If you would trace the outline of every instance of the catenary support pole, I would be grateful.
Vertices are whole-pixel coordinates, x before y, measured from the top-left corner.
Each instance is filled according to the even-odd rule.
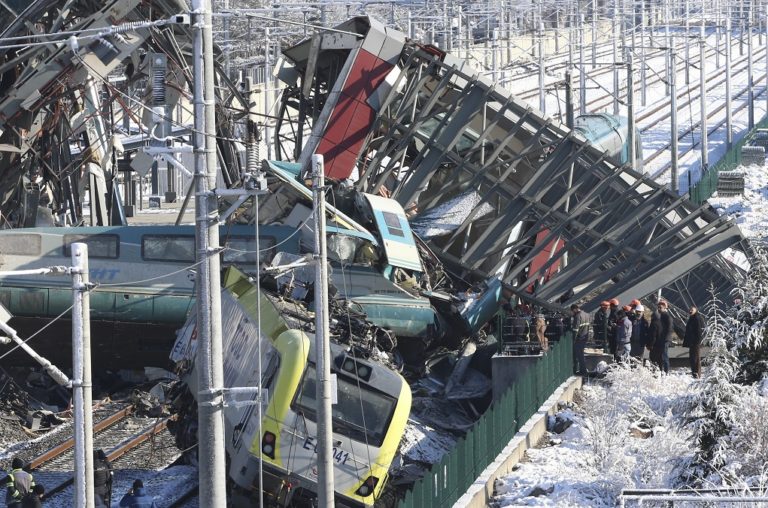
[[[570,66],[565,73],[565,82],[566,104],[566,116],[565,120],[566,126],[570,129],[574,129],[574,114],[573,91],[572,70]]]
[[[645,42],[646,38],[646,23],[645,0],[641,0],[640,9],[641,7],[640,20],[640,78],[641,82],[640,86],[641,94],[641,106],[645,107],[647,102],[646,81],[646,46]]]
[[[544,31],[544,24],[542,20],[539,24],[538,51],[538,75],[539,97],[539,108],[542,113],[546,113],[546,108],[545,83],[545,64],[543,47]]]
[[[766,44],[765,51],[766,55],[765,64],[766,92],[766,117],[768,117],[768,5],[766,5],[766,10],[765,27],[766,31],[765,44]]]
[[[324,166],[323,155],[312,155],[315,253],[316,262],[315,279],[316,370],[317,377],[316,398],[318,405],[318,507],[325,508],[334,506],[334,487],[332,451],[331,384],[327,281],[327,262],[325,227]]]
[[[671,81],[670,86],[671,90],[670,101],[670,150],[671,172],[671,188],[673,192],[679,193],[679,177],[678,158],[679,154],[678,143],[677,93],[677,72],[671,73]],[[670,59],[674,68],[676,68],[676,52],[674,47],[669,49],[671,53]]]
[[[725,100],[726,122],[726,148],[731,150],[733,143],[732,108],[731,103],[731,62],[732,40],[731,36],[732,30],[731,20],[728,15],[726,18],[725,39]]]
[[[74,242],[71,246],[71,252],[73,283],[72,333],[73,339],[73,382],[75,445],[75,492],[74,507],[94,508],[93,461],[92,382],[91,377],[90,344],[90,311],[88,281],[88,253],[87,244]]]
[[[754,96],[754,85],[753,62],[752,26],[751,21],[752,6],[750,1],[750,16],[745,22],[747,42],[747,87],[748,119],[748,129],[752,130],[755,125]]]
[[[218,214],[217,200],[212,190],[216,185],[215,95],[213,57],[211,0],[192,0],[192,8],[194,36],[193,43],[193,84],[195,179],[196,258],[199,264],[196,285],[196,299],[198,323],[198,343],[196,364],[198,372],[198,439],[199,505],[209,507],[224,507],[226,503],[226,482],[223,416],[223,364],[221,318]]]
[[[612,45],[612,62],[618,62],[618,41],[620,36],[619,31],[619,19],[618,8],[614,4],[612,30],[613,28]],[[614,65],[613,70],[613,115],[619,115],[619,69],[617,65]]]
[[[705,38],[706,34],[704,20],[702,20],[699,42],[700,64],[700,98],[701,120],[700,124],[701,138],[701,177],[708,171],[708,138],[707,115],[706,78],[706,69]]]
[[[630,167],[634,169],[636,166],[636,146],[635,142],[636,136],[636,124],[634,98],[634,70],[632,48],[625,48],[625,60],[627,72],[627,92],[626,90],[627,102],[628,136],[627,135],[628,155],[628,160]]]
[[[587,113],[586,106],[586,70],[584,46],[585,46],[584,35],[585,28],[584,23],[584,16],[582,13],[579,18],[579,85],[580,89],[579,102],[579,114],[583,115]]]
[[[591,9],[591,13],[592,17],[591,22],[591,68],[594,69],[596,68],[597,40],[597,0],[592,0]]]
[[[686,86],[690,85],[690,41],[691,37],[690,28],[690,16],[689,3],[686,1],[684,4],[685,11],[684,15],[685,27],[685,33],[684,37],[685,45],[685,61],[686,63],[684,67],[685,73],[685,82]],[[672,47],[671,45],[668,47]]]
[[[672,42],[670,32],[670,11],[669,0],[665,0],[664,6],[665,10],[665,37],[666,45],[668,48],[672,47]],[[668,97],[670,93],[669,83],[671,71],[672,71],[671,67],[672,65],[669,59],[669,52],[666,52],[665,57],[666,55],[666,75],[665,92]]]

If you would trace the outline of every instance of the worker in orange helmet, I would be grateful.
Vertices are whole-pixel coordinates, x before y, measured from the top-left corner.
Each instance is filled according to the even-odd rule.
[[[631,299],[630,305],[633,310],[639,305],[642,303],[637,299],[633,299],[632,301]]]
[[[596,311],[593,317],[593,336],[598,345],[602,346],[605,352],[609,351],[608,333],[609,323],[610,305],[609,301],[602,301],[600,304],[600,308]]]

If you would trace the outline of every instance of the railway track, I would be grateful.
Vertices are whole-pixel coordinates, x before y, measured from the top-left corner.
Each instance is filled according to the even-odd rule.
[[[94,425],[94,449],[103,449],[111,463],[119,465],[121,460],[155,438],[160,433],[166,430],[168,418],[156,419],[136,416],[134,406],[129,404],[117,404],[117,409],[113,408]],[[37,480],[46,486],[45,500],[50,500],[57,497],[75,482],[72,473],[74,462],[74,438],[63,434],[63,440],[28,460],[26,469],[32,472]]]

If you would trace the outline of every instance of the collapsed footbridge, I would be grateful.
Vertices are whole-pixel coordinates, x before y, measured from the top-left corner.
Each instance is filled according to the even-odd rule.
[[[623,164],[604,150],[494,84],[463,61],[432,46],[421,45],[369,18],[356,18],[285,50],[286,62],[279,73],[290,85],[282,100],[281,122],[296,124],[294,139],[278,136],[278,153],[295,157],[306,166],[312,153],[324,154],[328,177],[352,180],[361,191],[390,195],[410,211],[412,224],[446,265],[469,282],[496,273],[512,290],[531,302],[554,309],[576,302],[594,310],[600,301],[615,297],[623,301],[654,295],[659,291],[679,309],[707,300],[711,290],[723,300],[749,269],[749,248],[737,226],[706,204],[699,206]]]

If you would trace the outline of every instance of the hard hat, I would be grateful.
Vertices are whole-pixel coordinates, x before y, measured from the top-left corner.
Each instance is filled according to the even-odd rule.
[[[609,301],[610,306],[611,305],[613,305],[618,306],[620,302],[619,301],[618,299],[614,298]]]
[[[637,307],[635,306],[640,305],[640,301],[637,299],[633,299],[630,303],[630,305],[633,307]]]
[[[609,301],[602,301],[600,304],[601,307],[609,307],[610,304]]]
[[[644,306],[641,304],[639,304],[635,306],[635,311],[638,312],[644,312],[645,310]]]
[[[626,312],[630,312],[632,309],[633,308],[629,305],[626,305],[622,307],[622,310]]]

